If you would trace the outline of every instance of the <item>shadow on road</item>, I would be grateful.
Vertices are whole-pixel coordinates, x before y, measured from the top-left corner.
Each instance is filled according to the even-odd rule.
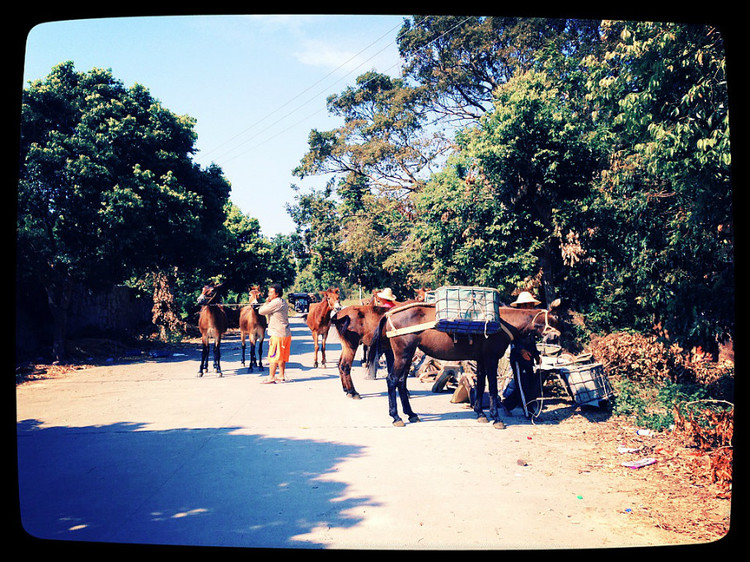
[[[31,537],[50,540],[181,545],[318,548],[324,546],[298,538],[316,528],[349,527],[359,524],[361,511],[374,503],[368,497],[346,497],[346,485],[331,478],[339,461],[361,454],[360,447],[323,441],[273,438],[236,432],[236,428],[177,429],[165,431],[147,431],[139,424],[122,423],[105,426],[41,428],[36,420],[24,420],[18,424],[19,505],[22,527]]]

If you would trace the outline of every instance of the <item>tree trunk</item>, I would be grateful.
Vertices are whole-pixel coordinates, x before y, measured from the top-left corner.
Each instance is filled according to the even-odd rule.
[[[55,361],[62,362],[66,359],[66,342],[68,319],[68,314],[70,307],[74,284],[71,278],[67,275],[63,273],[61,274],[53,271],[52,279],[45,283],[45,289],[47,293],[49,309],[53,320],[53,345],[52,352]]]

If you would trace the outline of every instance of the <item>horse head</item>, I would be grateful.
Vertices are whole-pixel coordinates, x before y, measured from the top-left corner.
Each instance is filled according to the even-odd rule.
[[[527,329],[530,332],[541,338],[542,342],[551,344],[558,342],[561,335],[559,327],[560,323],[556,315],[551,312],[555,309],[560,306],[561,302],[559,298],[553,301],[547,309],[534,309],[534,314]]]
[[[424,302],[426,298],[427,293],[429,289],[423,287],[415,290],[415,297],[416,301],[420,302]]]
[[[248,293],[249,297],[249,302],[251,305],[260,302],[261,291],[257,285],[250,288]]]
[[[202,290],[202,291],[197,300],[197,304],[202,305],[206,305],[221,301],[221,292],[223,288],[223,283],[218,285],[205,285]]]
[[[330,288],[325,291],[320,291],[320,293],[325,301],[326,301],[331,311],[331,316],[335,315],[338,311],[342,309],[342,306],[340,302],[340,293],[338,288]]]

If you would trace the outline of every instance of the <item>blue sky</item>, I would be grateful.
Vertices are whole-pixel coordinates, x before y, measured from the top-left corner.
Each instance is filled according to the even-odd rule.
[[[232,186],[231,200],[247,214],[259,219],[263,235],[293,232],[294,225],[284,206],[293,200],[292,183],[304,189],[325,184],[325,178],[297,179],[291,173],[306,151],[310,129],[328,130],[340,124],[326,112],[325,99],[354,84],[356,76],[373,69],[396,77],[400,72],[400,60],[395,40],[404,16],[264,15],[233,15],[89,19],[41,23],[29,31],[24,62],[23,87],[31,80],[44,78],[54,65],[71,59],[80,73],[95,67],[108,69],[127,87],[140,82],[173,113],[195,117],[198,137],[195,161],[205,167],[213,161],[221,167]]]

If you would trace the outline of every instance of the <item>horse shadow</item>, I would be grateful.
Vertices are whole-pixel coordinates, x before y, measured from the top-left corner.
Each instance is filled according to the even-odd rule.
[[[360,446],[307,439],[279,438],[255,434],[242,434],[232,427],[151,431],[138,422],[80,427],[46,427],[38,420],[28,419],[17,423],[19,515],[23,530],[33,539],[103,543],[134,543],[145,545],[276,548],[321,548],[327,546],[306,536],[319,527],[348,528],[361,524],[363,508],[377,505],[371,497],[348,494],[346,483],[333,480],[338,463],[365,453]]]
[[[594,423],[606,421],[612,416],[611,404],[605,403],[600,407],[588,406],[582,406],[567,398],[561,396],[553,391],[551,396],[547,395],[542,401],[542,410],[535,415],[528,417],[524,415],[511,415],[500,407],[501,417],[506,426],[516,425],[521,426],[540,426],[560,424],[577,415],[584,417],[587,421]],[[446,411],[436,412],[422,412],[419,408],[419,399],[436,395],[431,389],[418,388],[407,388],[410,398],[414,400],[414,410],[420,418],[420,422],[436,422],[466,420],[476,420],[476,414],[469,402],[453,403],[446,400]],[[379,392],[362,393],[361,397],[387,400],[388,395],[385,380],[383,380],[383,390]],[[452,395],[452,391],[445,391],[438,393],[447,399]],[[489,407],[487,394],[485,393],[483,405],[485,411]]]

